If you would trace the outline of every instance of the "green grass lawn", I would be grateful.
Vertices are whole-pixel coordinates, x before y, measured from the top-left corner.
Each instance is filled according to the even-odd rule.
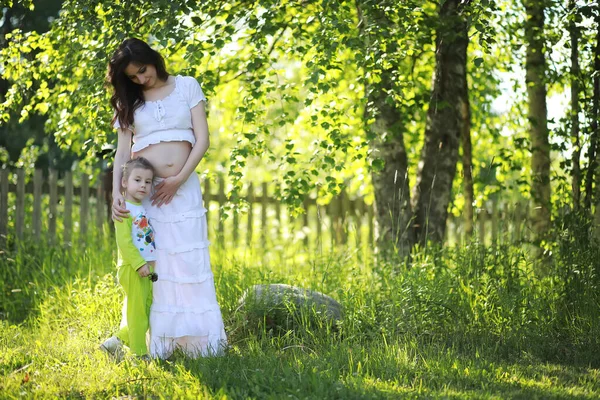
[[[366,398],[474,398],[495,399],[600,398],[600,311],[596,267],[598,252],[591,246],[574,253],[568,246],[558,249],[551,273],[542,279],[535,277],[532,266],[521,249],[469,247],[461,249],[417,254],[410,269],[388,262],[373,262],[373,256],[348,248],[326,253],[308,253],[298,246],[286,245],[254,252],[211,249],[215,280],[231,346],[225,356],[193,360],[177,354],[172,360],[144,362],[128,356],[117,362],[98,350],[99,344],[119,327],[121,292],[113,277],[114,253],[111,239],[90,238],[87,245],[66,250],[28,243],[0,254],[0,398],[113,398],[130,397],[171,398],[339,399]],[[237,312],[238,300],[245,289],[256,283],[286,283],[321,291],[340,301],[346,311],[339,327],[311,325],[275,332]]]

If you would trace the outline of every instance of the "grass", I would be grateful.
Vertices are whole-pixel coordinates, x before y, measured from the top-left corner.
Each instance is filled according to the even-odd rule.
[[[542,279],[535,276],[531,263],[521,249],[508,247],[487,248],[475,245],[459,249],[418,253],[410,269],[364,256],[365,252],[350,248],[327,253],[315,253],[289,243],[255,251],[211,248],[216,286],[231,346],[224,357],[192,360],[180,355],[169,361],[142,362],[128,356],[117,362],[97,350],[99,343],[113,332],[119,323],[121,292],[113,277],[114,251],[111,240],[90,237],[86,245],[63,249],[25,241],[1,254],[0,265],[0,398],[111,398],[115,397],[273,399],[433,398],[530,399],[565,398],[600,399],[600,313],[597,266],[600,252],[596,246],[575,241],[569,236],[557,239],[552,272]],[[256,283],[286,283],[321,291],[339,300],[345,311],[342,323],[334,330],[329,326],[303,325],[294,330],[274,332],[261,323],[252,323],[236,308],[244,290]]]

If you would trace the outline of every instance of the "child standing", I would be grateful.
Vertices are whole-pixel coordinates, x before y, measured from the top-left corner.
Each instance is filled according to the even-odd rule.
[[[148,352],[146,341],[146,336],[149,326],[149,316],[152,299],[152,287],[151,280],[155,281],[157,277],[153,272],[156,253],[154,239],[154,233],[146,215],[146,211],[142,205],[142,201],[150,192],[152,185],[154,170],[148,160],[140,157],[130,160],[124,165],[121,184],[125,191],[126,208],[130,211],[129,215],[120,222],[115,220],[115,233],[118,250],[118,281],[125,291],[126,295],[123,306],[123,316],[120,330],[101,345],[101,349],[110,353],[114,353],[125,343],[136,356],[145,356]]]

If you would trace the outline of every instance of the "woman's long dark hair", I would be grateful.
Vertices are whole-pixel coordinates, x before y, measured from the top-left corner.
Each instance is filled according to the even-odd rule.
[[[123,130],[133,125],[134,119],[134,111],[144,105],[143,90],[142,86],[134,83],[125,73],[125,70],[130,63],[145,65],[153,65],[156,69],[158,78],[164,81],[168,79],[169,75],[165,67],[165,63],[163,58],[158,52],[154,50],[145,42],[136,38],[130,38],[123,41],[111,58],[108,65],[107,82],[111,84],[113,88],[113,93],[110,101],[115,113],[112,123],[117,119]]]

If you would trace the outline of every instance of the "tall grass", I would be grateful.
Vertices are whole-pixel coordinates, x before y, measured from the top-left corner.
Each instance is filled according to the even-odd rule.
[[[231,346],[224,357],[190,360],[178,354],[173,360],[145,363],[128,356],[117,362],[97,350],[98,344],[114,332],[119,323],[121,291],[114,279],[114,246],[110,236],[91,236],[85,245],[64,249],[26,240],[5,251],[0,259],[0,397],[74,397],[103,398],[129,396],[168,398],[468,398],[598,398],[600,394],[600,324],[598,263],[600,251],[584,234],[572,231],[559,236],[552,248],[552,266],[547,276],[537,277],[526,252],[518,247],[486,247],[476,244],[449,250],[430,250],[416,254],[410,268],[376,259],[367,251],[350,247],[328,252],[308,252],[299,243],[285,242],[268,248],[240,249],[212,247],[211,252],[216,286]],[[338,327],[303,324],[292,330],[272,331],[262,322],[252,323],[237,304],[244,290],[257,283],[286,283],[320,291],[337,299],[346,311]],[[577,229],[578,223],[565,222],[565,229]]]

